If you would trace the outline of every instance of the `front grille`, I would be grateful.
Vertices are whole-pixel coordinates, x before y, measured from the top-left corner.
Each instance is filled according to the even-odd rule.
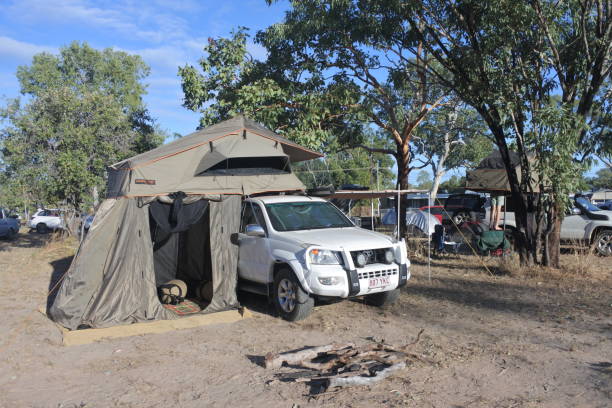
[[[355,265],[357,265],[357,256],[362,253],[366,256],[366,265],[380,263],[386,263],[384,258],[385,252],[390,248],[380,248],[382,249],[377,249],[357,251],[351,251],[351,256]]]
[[[377,270],[364,272],[359,272],[358,275],[359,279],[364,279],[380,277],[384,277],[396,275],[398,274],[398,269],[385,269],[381,270]]]

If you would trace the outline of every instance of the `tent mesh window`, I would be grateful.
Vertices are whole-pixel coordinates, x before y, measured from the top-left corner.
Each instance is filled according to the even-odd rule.
[[[289,161],[287,157],[277,156],[271,156],[269,157],[237,157],[225,159],[197,175],[202,176],[237,175],[277,174],[291,173]]]

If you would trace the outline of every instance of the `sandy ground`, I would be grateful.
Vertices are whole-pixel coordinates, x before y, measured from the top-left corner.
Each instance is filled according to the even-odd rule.
[[[308,406],[375,407],[608,407],[612,405],[612,260],[594,257],[583,260],[577,255],[563,255],[569,270],[557,275],[534,271],[512,272],[515,259],[499,267],[498,260],[487,260],[492,271],[512,271],[508,276],[489,276],[476,257],[467,256],[433,259],[430,281],[426,264],[416,259],[411,270],[413,275],[398,304],[385,311],[353,301],[319,305],[307,320],[291,324],[275,317],[263,298],[243,294],[240,301],[255,312],[254,318],[237,323],[211,326],[168,333],[102,341],[88,345],[63,347],[59,330],[36,309],[45,305],[51,275],[60,276],[69,264],[74,249],[70,245],[24,231],[15,242],[0,241],[0,407],[145,407],[156,406],[193,407],[304,407]],[[264,354],[335,342],[369,343],[373,339],[400,344],[410,342],[422,328],[425,332],[414,350],[432,363],[414,363],[398,375],[371,387],[359,387],[309,398],[309,387],[302,383],[269,383],[276,371],[263,369],[259,364]]]

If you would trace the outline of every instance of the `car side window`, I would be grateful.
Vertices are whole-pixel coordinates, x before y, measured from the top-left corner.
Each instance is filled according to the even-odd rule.
[[[41,216],[49,216],[49,211],[45,211],[47,210],[43,211],[38,215]]]

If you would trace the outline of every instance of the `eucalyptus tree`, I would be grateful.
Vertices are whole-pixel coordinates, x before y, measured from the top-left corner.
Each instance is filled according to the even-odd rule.
[[[245,46],[246,32],[240,29],[229,39],[210,40],[205,49],[207,56],[199,61],[199,68],[188,66],[180,68],[186,107],[202,113],[202,126],[239,112],[249,114],[276,131],[312,148],[329,151],[347,147],[359,147],[370,152],[390,155],[396,160],[398,176],[397,185],[400,189],[408,189],[408,176],[412,169],[426,167],[429,163],[418,163],[412,137],[428,115],[447,101],[447,94],[441,87],[431,87],[431,79],[425,67],[430,60],[422,48],[407,63],[402,57],[408,53],[405,44],[387,41],[392,32],[399,30],[408,35],[409,27],[389,27],[377,18],[380,7],[377,2],[362,2],[310,0],[291,2],[291,7],[282,22],[271,26],[257,34],[256,41],[265,47],[268,54],[265,61],[260,62],[248,57]],[[379,128],[390,143],[379,145],[367,144],[365,128]]]
[[[60,49],[59,55],[44,53],[35,55],[30,65],[18,67],[17,75],[25,103],[17,99],[11,100],[0,112],[7,124],[0,132],[5,177],[24,195],[42,204],[54,204],[65,202],[76,209],[91,203],[96,191],[104,188],[106,166],[127,156],[151,149],[163,141],[163,137],[150,117],[142,98],[145,92],[144,78],[148,75],[149,69],[140,57],[109,49],[100,51],[76,42]]]
[[[417,39],[410,48],[415,52],[423,47],[440,64],[441,70],[430,64],[427,70],[477,111],[486,123],[505,162],[513,199],[517,209],[518,241],[522,264],[538,262],[558,266],[558,243],[560,225],[568,193],[573,190],[580,174],[594,154],[609,155],[609,80],[612,67],[612,6],[607,0],[533,0],[522,2],[503,0],[496,1],[466,0],[458,1],[422,0],[408,3],[398,1],[384,2],[388,12],[382,17],[387,25],[409,25]],[[521,161],[521,175],[510,164],[511,145],[518,151]],[[537,189],[549,192],[534,201],[532,193]],[[401,34],[391,36],[397,41],[406,41],[407,37]],[[535,154],[535,160],[530,160],[530,154]]]
[[[493,143],[484,123],[480,118],[477,112],[455,97],[446,104],[428,116],[415,136],[416,152],[421,156],[425,157],[430,164],[433,176],[433,182],[430,189],[431,199],[435,200],[443,177],[452,170],[473,168],[485,157],[493,151]]]

